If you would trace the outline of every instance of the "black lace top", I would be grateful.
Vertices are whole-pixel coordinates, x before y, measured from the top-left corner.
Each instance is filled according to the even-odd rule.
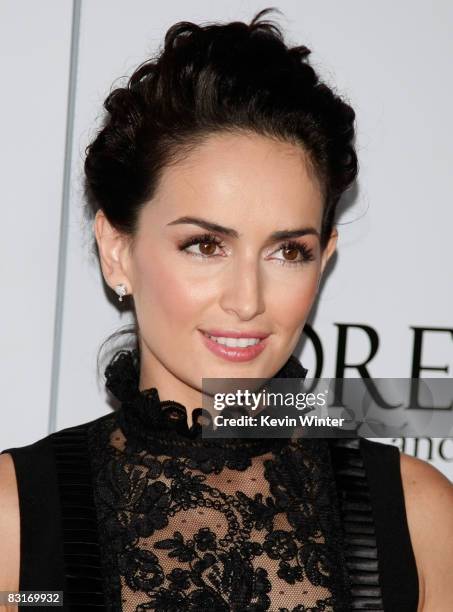
[[[2,451],[12,453],[17,476],[21,517],[20,590],[55,589],[64,591],[64,610],[188,612],[305,612],[365,610],[416,612],[418,594],[416,568],[407,527],[399,469],[399,449],[363,439],[203,439],[197,419],[201,410],[193,412],[193,425],[189,428],[185,406],[171,401],[161,402],[156,388],[139,391],[139,368],[137,352],[122,350],[115,355],[106,370],[106,387],[119,401],[120,409],[88,423],[56,432],[31,445]],[[308,372],[293,356],[275,376],[301,379]]]
[[[322,439],[287,440],[277,439],[202,439],[197,410],[193,414],[193,426],[188,427],[185,407],[172,401],[160,402],[156,388],[138,392],[139,367],[136,353],[122,351],[106,369],[107,387],[123,403],[116,423],[101,427],[92,443],[103,451],[96,455],[96,502],[101,519],[102,535],[111,602],[122,601],[124,610],[195,611],[203,610],[253,612],[272,610],[282,612],[316,612],[336,610],[345,605],[348,590],[334,483],[327,442]],[[304,377],[307,371],[292,357],[277,376]]]

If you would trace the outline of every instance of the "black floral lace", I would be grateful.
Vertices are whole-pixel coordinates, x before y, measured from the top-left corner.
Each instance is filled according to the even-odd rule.
[[[106,370],[106,386],[121,402],[121,410],[94,423],[89,433],[93,465],[95,499],[99,520],[104,573],[110,610],[174,612],[262,612],[304,612],[341,611],[349,609],[349,588],[342,543],[340,522],[329,447],[325,439],[202,439],[197,413],[193,413],[193,424],[189,429],[185,407],[173,401],[161,402],[156,388],[138,391],[139,367],[137,351],[122,351],[115,355]],[[305,377],[307,370],[292,356],[276,376],[295,378]]]

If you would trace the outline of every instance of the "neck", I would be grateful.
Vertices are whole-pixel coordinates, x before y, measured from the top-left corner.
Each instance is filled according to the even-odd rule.
[[[153,387],[157,389],[160,402],[168,401],[177,402],[185,407],[187,416],[187,424],[190,428],[193,423],[193,410],[203,407],[203,397],[207,394],[203,394],[202,389],[192,386],[167,369],[163,363],[142,343],[139,355],[139,371],[138,390],[142,391]],[[300,363],[299,360],[291,355],[279,371],[274,376],[289,378],[305,378],[307,371]]]
[[[171,400],[179,403],[186,407],[188,426],[192,426],[192,411],[203,405],[203,394],[201,390],[193,387],[177,377],[164,366],[146,346],[141,348],[140,364],[139,391],[153,387],[157,387],[160,401],[164,401]]]

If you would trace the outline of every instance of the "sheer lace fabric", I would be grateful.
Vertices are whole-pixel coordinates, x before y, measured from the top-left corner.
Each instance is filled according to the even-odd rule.
[[[347,587],[335,488],[327,442],[322,439],[202,440],[197,422],[189,429],[185,408],[174,402],[160,402],[156,388],[138,392],[138,368],[136,352],[121,351],[106,369],[107,386],[122,403],[119,411],[93,426],[90,435],[93,459],[95,500],[100,521],[101,546],[111,610],[140,611],[148,610],[165,611],[309,612],[345,610]],[[302,376],[306,371],[292,361],[277,375]]]

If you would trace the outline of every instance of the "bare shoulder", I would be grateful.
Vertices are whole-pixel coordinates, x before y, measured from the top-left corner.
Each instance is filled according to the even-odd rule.
[[[419,575],[420,589],[420,604],[417,612],[450,612],[453,607],[453,483],[436,468],[429,463],[401,452],[400,457],[401,473],[409,530]]]
[[[20,549],[20,522],[19,503],[15,470],[13,460],[9,453],[0,454],[0,539],[1,543],[0,552],[0,591],[9,590],[18,590],[19,584]]]

